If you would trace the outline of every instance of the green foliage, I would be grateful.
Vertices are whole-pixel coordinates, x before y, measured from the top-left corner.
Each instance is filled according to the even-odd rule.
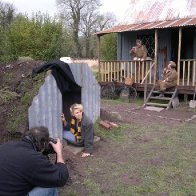
[[[7,30],[3,30],[1,31],[0,32],[0,47],[1,45],[0,50],[0,62],[8,62],[12,61],[16,59],[14,55],[12,54],[11,49],[10,43],[7,35]]]
[[[58,58],[63,55],[62,52],[63,45],[65,41],[63,33],[62,24],[52,19],[47,15],[36,14],[32,19],[24,16],[18,16],[15,20],[10,26],[9,34],[8,35],[12,50],[12,54],[18,57],[23,56],[28,56],[34,59],[50,60],[53,59]]]
[[[116,60],[117,58],[117,34],[113,34],[115,33],[103,36],[102,40],[101,41],[101,47],[100,52],[101,60],[106,60],[104,61],[111,60],[109,61],[113,60]]]

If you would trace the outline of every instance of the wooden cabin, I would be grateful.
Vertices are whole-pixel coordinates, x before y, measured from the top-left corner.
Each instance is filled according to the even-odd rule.
[[[111,82],[112,78],[117,79],[117,81],[122,82],[122,77],[129,77],[133,78],[139,92],[144,90],[144,82],[147,82],[148,86],[154,85],[158,80],[162,79],[161,76],[163,69],[166,66],[167,62],[171,60],[175,62],[177,66],[178,78],[178,92],[182,94],[193,94],[196,83],[196,19],[193,8],[188,0],[186,9],[189,9],[191,14],[187,17],[177,17],[181,15],[179,13],[174,17],[175,9],[172,14],[172,8],[166,11],[160,12],[164,9],[164,5],[168,9],[168,5],[166,6],[162,1],[156,0],[149,9],[148,12],[144,9],[147,15],[141,15],[142,7],[138,14],[132,13],[129,15],[135,16],[135,23],[133,22],[119,25],[114,27],[97,33],[98,41],[98,54],[100,51],[101,37],[107,34],[113,33],[117,33],[117,61],[102,61],[99,54],[99,81],[101,85],[107,82]],[[148,57],[151,57],[151,60],[140,61],[133,61],[130,55],[129,50],[135,45],[136,39],[141,39],[146,46],[148,53]],[[159,15],[163,15],[164,12],[166,14],[165,19],[160,19]],[[142,16],[144,20],[140,20]],[[144,21],[147,17],[148,21]],[[151,20],[153,16],[155,19]],[[158,8],[159,12],[155,9]],[[171,3],[169,0],[167,3]],[[173,17],[166,17],[171,16]]]

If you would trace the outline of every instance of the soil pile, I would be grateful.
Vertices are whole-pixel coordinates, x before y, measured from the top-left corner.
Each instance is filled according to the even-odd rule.
[[[39,88],[43,82],[45,73],[36,75],[38,76],[32,78],[32,69],[35,67],[40,65],[44,63],[43,61],[35,61],[32,60],[28,61],[18,61],[8,64],[4,64],[0,65],[0,124],[0,143],[6,142],[12,138],[16,138],[22,134],[28,127],[27,114],[28,116],[28,108],[31,103],[32,99],[37,93]]]

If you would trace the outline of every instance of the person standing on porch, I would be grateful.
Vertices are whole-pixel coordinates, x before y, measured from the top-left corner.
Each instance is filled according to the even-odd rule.
[[[132,47],[130,51],[129,51],[131,56],[133,57],[133,61],[135,61],[137,68],[135,75],[137,75],[137,81],[141,81],[146,74],[146,63],[144,61],[148,59],[149,60],[150,60],[148,56],[147,58],[147,50],[146,46],[142,43],[142,40],[138,39],[136,41],[136,46]]]
[[[177,85],[177,81],[178,75],[176,71],[176,63],[172,61],[169,61],[169,62],[166,68],[164,68],[163,73],[163,77],[164,79],[160,81],[158,81],[158,85],[161,93],[159,96],[159,97],[163,97],[164,95],[164,91],[165,91],[170,88],[178,86]]]
[[[132,47],[130,51],[130,55],[133,55],[133,60],[136,61],[142,61],[146,60],[147,56],[147,51],[146,47],[142,42],[142,40],[138,39],[136,41],[136,46]]]

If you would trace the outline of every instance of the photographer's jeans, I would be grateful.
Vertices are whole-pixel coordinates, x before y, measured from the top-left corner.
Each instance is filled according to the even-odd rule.
[[[36,187],[30,191],[27,196],[58,196],[58,193],[57,188],[48,188]]]

